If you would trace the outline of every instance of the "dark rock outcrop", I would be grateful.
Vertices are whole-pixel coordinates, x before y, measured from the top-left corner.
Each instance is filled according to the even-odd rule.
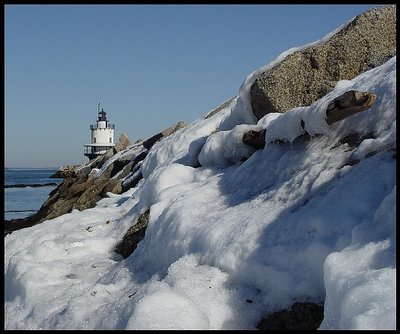
[[[155,135],[148,139],[143,142],[143,147],[144,147],[149,150],[155,143],[168,136],[180,129],[185,127],[188,125],[184,122],[180,121],[174,125]]]
[[[253,113],[258,120],[268,113],[275,112],[285,112],[296,107],[310,105],[331,91],[339,80],[350,80],[365,71],[381,65],[396,54],[396,6],[383,6],[366,11],[355,18],[326,42],[297,51],[287,56],[283,61],[272,68],[260,74],[250,88],[251,102]]]
[[[295,302],[290,308],[273,313],[264,318],[257,326],[258,329],[263,330],[317,330],[322,322],[324,314],[324,309],[323,305],[309,302]]]
[[[156,142],[163,138],[163,134],[161,132],[157,134],[156,134],[143,142],[143,147],[149,150]]]
[[[136,224],[129,228],[129,229],[124,236],[122,241],[116,246],[115,251],[118,254],[122,255],[125,259],[131,255],[136,248],[139,242],[144,239],[146,229],[148,225],[150,210],[148,210],[139,217]]]

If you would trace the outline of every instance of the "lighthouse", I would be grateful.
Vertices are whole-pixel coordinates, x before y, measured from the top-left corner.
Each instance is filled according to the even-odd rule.
[[[100,102],[98,105],[98,116],[96,124],[90,124],[91,136],[91,144],[84,145],[84,155],[90,159],[90,160],[104,153],[115,145],[114,140],[114,134],[115,126],[114,124],[110,124],[107,118],[107,114],[102,108],[99,112],[100,106]]]

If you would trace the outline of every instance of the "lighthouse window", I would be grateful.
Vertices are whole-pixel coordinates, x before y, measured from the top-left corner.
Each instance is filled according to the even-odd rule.
[[[111,144],[112,142],[112,138],[110,136],[109,141]]]
[[[93,138],[93,143],[96,143],[96,137]]]

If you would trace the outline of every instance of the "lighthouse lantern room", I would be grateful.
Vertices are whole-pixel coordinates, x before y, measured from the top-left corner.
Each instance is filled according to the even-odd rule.
[[[115,145],[114,140],[114,135],[115,125],[108,122],[107,118],[107,114],[102,108],[99,112],[100,106],[100,102],[98,105],[98,118],[96,124],[90,124],[91,136],[91,144],[84,145],[84,155],[91,160],[96,157],[103,154]]]

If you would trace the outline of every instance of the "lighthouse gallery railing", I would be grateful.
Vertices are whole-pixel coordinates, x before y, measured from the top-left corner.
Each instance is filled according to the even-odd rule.
[[[97,125],[98,124],[91,124],[90,127],[91,130],[95,130],[99,128]],[[106,124],[108,125],[104,128],[111,129],[115,129],[115,125],[113,124]],[[99,127],[102,128],[104,127]]]

